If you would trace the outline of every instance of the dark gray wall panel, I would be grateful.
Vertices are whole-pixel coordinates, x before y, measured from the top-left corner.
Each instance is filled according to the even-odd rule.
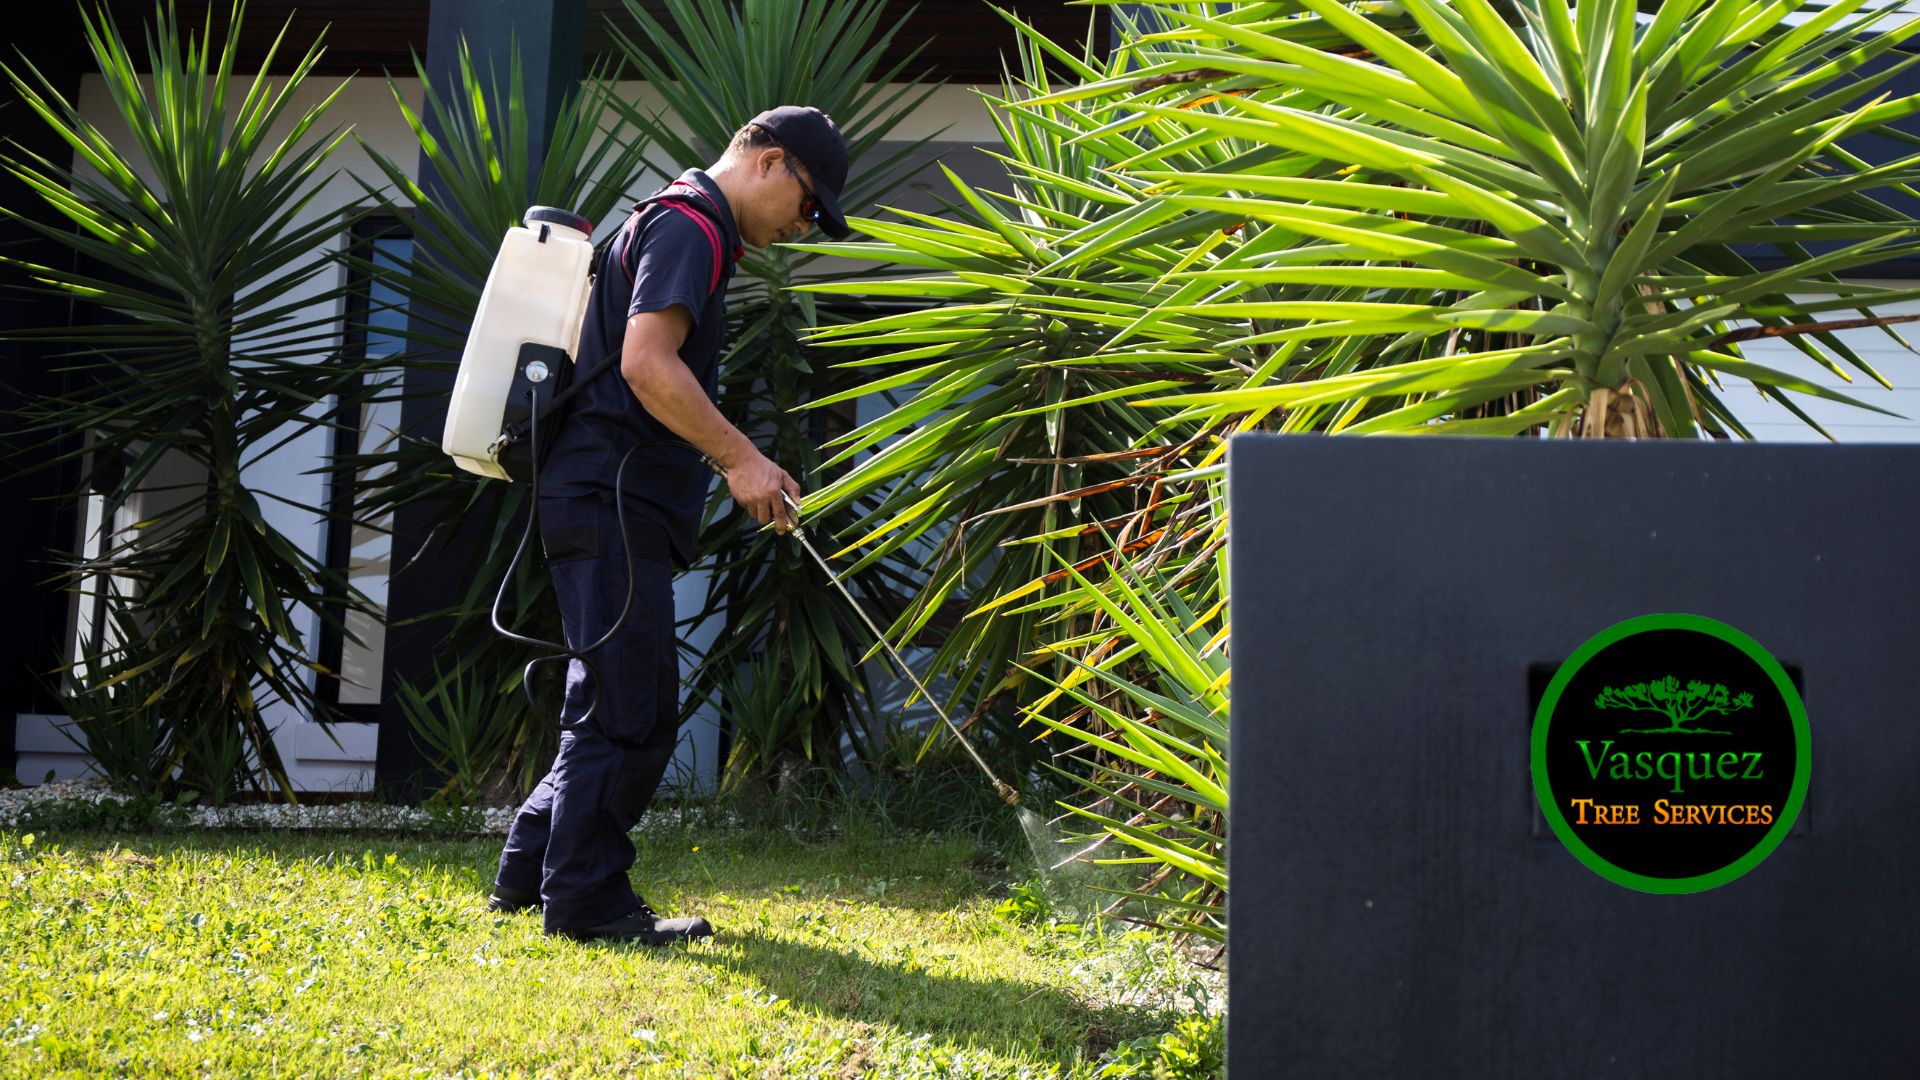
[[[433,0],[425,68],[439,93],[447,97],[458,83],[458,50],[464,41],[480,71],[505,71],[514,47],[521,52],[529,115],[535,118],[529,152],[531,161],[542,161],[561,101],[577,86],[581,75],[581,33],[585,0]],[[499,491],[487,489],[457,531],[435,531],[432,523],[443,508],[417,501],[399,507],[395,514],[391,565],[396,568],[388,593],[385,684],[389,689],[402,677],[421,682],[440,660],[452,619],[430,616],[458,605],[471,584],[470,574],[483,552],[499,506]],[[396,695],[387,690],[380,705],[375,787],[387,799],[411,802],[427,796],[444,778],[419,745]],[[432,357],[449,365],[436,371],[415,364],[406,370],[402,423],[403,432],[433,444],[440,439],[460,351],[453,347]],[[443,183],[424,153],[419,163],[419,184],[430,193],[441,193]],[[430,329],[438,323],[431,311],[409,310],[409,319]],[[427,218],[415,218],[416,239],[429,238],[432,226]],[[428,117],[428,131],[441,138],[438,121]],[[499,102],[488,106],[504,114]]]
[[[1230,1063],[1235,1076],[1909,1076],[1920,1064],[1920,932],[1915,929],[1914,829],[1920,824],[1920,569],[1920,448],[1248,436],[1234,440],[1230,456],[1234,653]],[[1535,821],[1529,773],[1530,665],[1556,665],[1591,635],[1629,616],[1666,610],[1706,614],[1746,631],[1802,676],[1814,745],[1806,819],[1768,859],[1743,878],[1702,894],[1658,897],[1621,888],[1587,869]]]

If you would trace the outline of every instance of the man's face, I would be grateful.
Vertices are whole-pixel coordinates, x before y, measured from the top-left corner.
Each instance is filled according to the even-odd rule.
[[[813,224],[812,215],[819,205],[813,194],[813,181],[805,166],[779,147],[762,150],[756,157],[751,190],[737,222],[744,244],[756,247],[792,240],[804,234]]]

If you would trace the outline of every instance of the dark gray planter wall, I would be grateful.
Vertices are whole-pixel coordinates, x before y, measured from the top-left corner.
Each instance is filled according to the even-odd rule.
[[[391,579],[387,616],[389,628],[376,764],[376,788],[390,798],[413,802],[422,797],[439,778],[418,745],[391,689],[397,677],[429,672],[451,623],[445,618],[409,622],[458,603],[469,585],[466,575],[494,524],[486,517],[499,501],[490,495],[479,504],[464,530],[432,536],[429,526],[437,507],[411,504],[396,510],[391,566],[407,568]],[[440,93],[447,96],[458,83],[458,47],[464,39],[480,72],[495,71],[504,85],[514,41],[519,45],[530,114],[536,117],[534,159],[541,159],[560,104],[582,76],[584,0],[432,0],[425,70]],[[438,444],[454,377],[452,371],[436,372],[414,367],[407,371],[402,427],[417,438]],[[436,171],[423,154],[418,179],[429,194],[442,191]],[[438,136],[438,126],[429,113],[428,130]],[[457,349],[442,359],[458,361]]]
[[[1235,1076],[1907,1076],[1920,1059],[1920,875],[1912,855],[1920,811],[1920,573],[1920,448],[1250,436],[1235,439],[1230,454],[1234,660],[1230,1065]],[[1813,739],[1811,786],[1801,827],[1751,873],[1715,890],[1683,896],[1644,895],[1601,879],[1536,824],[1529,770],[1530,666],[1555,666],[1590,636],[1620,620],[1649,612],[1695,612],[1741,628],[1801,675]]]

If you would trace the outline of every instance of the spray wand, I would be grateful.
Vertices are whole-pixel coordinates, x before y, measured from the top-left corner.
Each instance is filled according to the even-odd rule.
[[[991,782],[997,795],[1011,807],[1020,808],[1020,793],[997,777],[945,709],[894,648],[819,552],[808,540],[800,520],[800,506],[782,490],[782,498],[794,514],[794,524],[791,535],[798,540],[844,597],[902,674],[908,678],[952,731],[965,751]],[[724,479],[726,471],[716,461],[703,455],[703,460]]]

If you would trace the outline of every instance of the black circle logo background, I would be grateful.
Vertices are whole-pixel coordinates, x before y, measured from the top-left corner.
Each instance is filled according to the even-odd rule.
[[[1790,711],[1768,674],[1732,644],[1700,632],[1660,628],[1629,636],[1606,646],[1575,673],[1558,700],[1549,726],[1546,762],[1553,795],[1569,828],[1596,854],[1626,871],[1657,878],[1689,878],[1720,870],[1753,849],[1773,827],[1771,821],[1745,825],[1655,825],[1654,803],[1771,806],[1774,822],[1784,813],[1795,775],[1795,735]],[[1626,733],[1621,730],[1669,726],[1665,713],[1597,708],[1593,702],[1603,689],[1655,681],[1672,675],[1683,690],[1690,681],[1724,685],[1732,697],[1751,692],[1753,706],[1727,714],[1710,713],[1682,728],[1724,731],[1730,734]],[[1721,753],[1760,753],[1760,779],[1742,779],[1748,759],[1736,757],[1733,780],[1688,778],[1681,758],[1682,791],[1674,794],[1672,780],[1656,775],[1647,780],[1613,778],[1614,753],[1625,753],[1636,767],[1643,751],[1656,763],[1662,753],[1709,753],[1717,765]],[[1571,801],[1582,797],[1604,806],[1639,804],[1639,825],[1597,825],[1590,811],[1583,826]],[[1579,745],[1582,739],[1600,768],[1596,779]]]

